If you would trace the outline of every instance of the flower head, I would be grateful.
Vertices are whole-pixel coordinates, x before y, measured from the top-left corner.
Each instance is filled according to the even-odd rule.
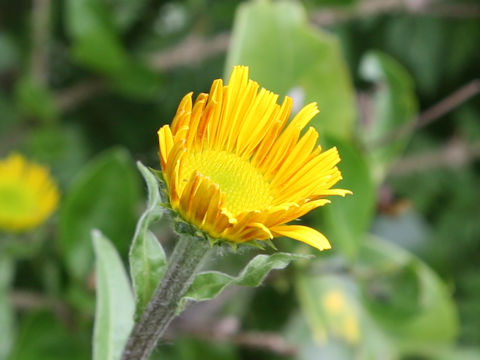
[[[327,325],[331,333],[348,341],[349,343],[354,344],[358,343],[360,336],[359,322],[357,314],[353,306],[343,290],[337,289],[331,289],[322,297],[322,304],[327,316]],[[322,337],[317,333],[317,336],[321,341]]]
[[[0,230],[10,231],[11,232],[25,230],[35,227],[44,221],[57,207],[59,196],[58,190],[55,184],[51,178],[47,169],[39,165],[32,163],[28,163],[24,157],[18,154],[11,154],[4,160],[0,160]]]
[[[313,103],[306,106],[288,123],[292,107],[292,98],[286,97],[281,105],[277,104],[278,95],[259,87],[258,83],[248,79],[248,67],[238,66],[233,69],[228,85],[224,85],[221,79],[214,80],[209,94],[200,93],[193,104],[191,92],[183,98],[171,126],[165,125],[158,131],[161,164],[171,206],[186,221],[215,239],[222,239],[235,243],[271,239],[278,236],[286,236],[306,243],[321,250],[331,247],[325,236],[310,227],[285,224],[330,201],[324,197],[330,195],[345,195],[351,191],[330,188],[341,179],[341,174],[336,165],[340,160],[336,147],[323,152],[317,144],[318,133],[312,126],[302,135],[302,130],[318,112],[317,105]]]

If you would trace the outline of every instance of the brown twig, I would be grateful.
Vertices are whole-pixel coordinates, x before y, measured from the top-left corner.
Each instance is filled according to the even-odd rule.
[[[63,112],[70,110],[75,107],[79,104],[88,99],[96,95],[103,93],[108,87],[107,83],[103,80],[99,79],[90,79],[75,85],[69,88],[64,89],[57,94],[55,100],[57,107]]]
[[[435,168],[455,168],[460,167],[476,159],[480,159],[480,141],[469,145],[458,139],[453,139],[445,145],[437,149],[419,154],[412,155],[408,157],[399,160],[391,169],[389,173],[394,176],[400,176]]]
[[[30,64],[30,69],[33,80],[42,85],[45,85],[47,81],[48,69],[48,45],[50,34],[50,22],[51,0],[34,0],[32,3],[32,31],[31,35],[32,41],[32,50]]]
[[[69,324],[71,317],[70,311],[67,305],[60,300],[56,298],[45,296],[45,295],[28,291],[16,290],[10,294],[10,301],[14,307],[20,310],[32,310],[47,309],[55,313],[58,317],[64,321],[64,323]]]
[[[435,0],[372,0],[368,1],[361,1],[357,7],[340,9],[336,8],[325,8],[314,12],[311,17],[312,22],[322,26],[327,26],[336,23],[371,15],[378,15],[402,11],[417,14],[436,14],[440,16],[457,17],[475,17],[480,16],[480,10],[477,6],[470,4],[451,4],[454,9],[448,8],[444,5],[437,4]],[[177,45],[169,49],[161,51],[150,56],[147,61],[153,69],[160,71],[169,70],[176,67],[195,65],[207,59],[225,52],[228,48],[231,36],[227,31],[208,38],[196,35],[191,35]],[[61,111],[67,111],[72,109],[80,103],[97,94],[104,92],[107,88],[106,83],[98,80],[89,80],[85,82],[63,90],[57,96],[57,103]]]
[[[266,350],[279,355],[288,356],[295,356],[298,351],[297,347],[287,342],[284,337],[274,333],[256,332],[244,332],[236,335],[232,339],[235,344],[240,345],[251,348]]]
[[[480,5],[472,3],[446,3],[439,3],[433,7],[424,9],[417,12],[422,15],[430,15],[449,18],[457,18],[462,19],[475,18],[480,17]]]
[[[185,322],[178,326],[178,322],[176,329],[167,333],[166,340],[173,340],[179,333],[188,335],[199,339],[210,341],[231,343],[237,345],[255,349],[259,349],[269,351],[276,354],[286,356],[293,356],[297,354],[297,347],[287,341],[284,337],[276,333],[269,332],[249,331],[239,331],[240,324],[237,318],[230,316],[217,321],[213,323],[211,322],[207,323],[203,322],[199,323]]]
[[[218,34],[211,38],[207,38],[195,35],[191,35],[178,45],[170,49],[152,55],[148,61],[152,68],[158,70],[168,70],[179,66],[192,65],[198,64],[206,59],[219,55],[227,50],[230,40],[230,33],[225,32]]]
[[[401,127],[396,129],[385,136],[377,140],[373,140],[369,145],[369,147],[374,148],[383,146],[396,140],[399,138],[409,134],[416,130],[432,123],[456,108],[470,99],[480,93],[480,79],[475,79],[462,87],[422,113],[414,120]]]
[[[176,67],[184,65],[195,65],[206,59],[220,54],[227,50],[230,38],[230,33],[221,33],[209,39],[197,36],[190,36],[185,40],[176,46],[161,52],[152,55],[147,61],[153,69],[159,71],[169,70]],[[69,111],[84,101],[96,95],[103,93],[108,89],[108,85],[106,81],[98,79],[90,79],[60,91],[56,97],[56,103],[58,108],[62,111]]]
[[[349,8],[340,8],[336,7],[328,8],[329,7],[322,8],[314,12],[310,17],[312,22],[321,26],[327,26],[352,20],[358,18],[374,15],[380,15],[384,13],[389,13],[404,9],[405,1],[399,0],[374,0],[372,1],[360,1],[357,6]]]
[[[397,13],[406,13],[416,15],[438,16],[452,18],[474,18],[480,16],[480,5],[471,3],[443,3],[437,0],[366,0],[358,2],[356,6],[348,8],[328,7],[317,10],[312,14],[311,18],[314,23],[321,26],[327,26],[369,16]]]

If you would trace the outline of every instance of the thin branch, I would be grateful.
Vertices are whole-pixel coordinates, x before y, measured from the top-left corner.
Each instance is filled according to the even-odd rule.
[[[312,22],[321,26],[328,26],[365,17],[397,13],[406,13],[414,15],[431,16],[435,16],[451,18],[473,18],[480,17],[480,5],[471,3],[443,3],[437,0],[364,0],[359,2],[356,6],[344,8],[334,7],[328,7],[322,8],[314,12],[311,17]]]
[[[231,35],[229,33],[225,32],[216,35],[211,38],[207,38],[195,35],[191,35],[178,45],[170,49],[152,55],[148,61],[152,68],[158,70],[168,70],[176,67],[188,65],[190,66],[198,64],[207,59],[219,55],[226,51],[229,45]]]
[[[207,59],[225,52],[229,45],[230,37],[230,33],[221,33],[211,38],[206,38],[192,35],[182,42],[174,47],[152,55],[147,61],[153,69],[159,71],[165,71],[179,66],[192,65],[198,64]],[[108,85],[106,81],[98,79],[90,79],[60,91],[56,97],[56,103],[58,108],[62,111],[68,111],[74,108],[79,104],[92,97],[100,94],[104,92],[108,89]]]
[[[178,334],[187,335],[207,341],[231,343],[237,345],[249,348],[264,350],[280,355],[287,356],[293,356],[297,354],[298,350],[296,346],[288,342],[284,337],[277,333],[270,332],[248,331],[239,331],[240,325],[239,321],[236,317],[230,316],[212,323],[198,322],[182,322],[180,327],[178,323],[174,331],[168,332],[166,338],[172,341]]]
[[[64,323],[69,324],[71,318],[71,314],[68,306],[59,299],[51,297],[46,296],[42,294],[28,291],[16,290],[10,294],[10,300],[14,307],[20,310],[32,310],[47,309],[55,313],[58,317],[64,321]]]
[[[405,8],[405,1],[401,0],[375,0],[371,1],[360,1],[357,6],[345,8],[334,7],[328,8],[329,7],[322,8],[314,12],[310,17],[313,23],[322,26],[327,26],[352,20],[373,15],[380,15],[386,13],[396,12]]]
[[[422,15],[430,15],[449,18],[456,18],[461,19],[476,18],[480,17],[480,4],[470,3],[460,3],[440,3],[433,7],[420,10],[418,13]]]
[[[33,79],[40,84],[45,85],[47,81],[48,69],[48,46],[50,34],[50,22],[51,0],[33,0],[32,5],[32,30],[31,34],[32,42],[32,50],[30,62],[30,69]]]
[[[422,171],[438,168],[457,168],[469,163],[477,159],[480,159],[480,142],[476,142],[472,144],[468,144],[458,139],[453,139],[452,141],[437,149],[414,155],[401,159],[392,167],[389,173],[394,176],[400,176]]]
[[[285,356],[295,356],[298,351],[297,347],[287,342],[284,337],[274,333],[256,332],[244,332],[236,335],[231,339],[235,344],[244,346],[246,347],[270,351],[270,352]]]
[[[400,11],[425,15],[434,14],[447,17],[480,17],[480,8],[473,4],[449,4],[453,8],[447,8],[447,4],[439,4],[433,0],[363,0],[355,8],[324,8],[313,12],[310,20],[318,25],[325,26],[366,16],[393,13]],[[231,33],[225,32],[208,38],[192,34],[177,45],[171,48],[151,55],[147,60],[151,67],[159,72],[182,66],[191,66],[223,53],[227,50],[231,39]],[[104,92],[107,88],[106,83],[99,80],[86,80],[88,81],[60,91],[56,98],[60,110],[65,111],[71,110],[80,103],[95,95]],[[49,0],[36,0],[40,2]]]
[[[480,93],[480,79],[475,79],[454,92],[427,110],[422,113],[414,120],[388,134],[380,139],[372,141],[369,145],[371,148],[380,147],[409,134],[418,129],[430,124],[435,121],[440,119],[445,115],[470,99]]]
[[[94,96],[103,93],[108,87],[106,81],[99,79],[91,79],[79,83],[69,88],[64,89],[57,93],[55,100],[58,108],[63,112],[68,111],[76,107],[77,105]]]

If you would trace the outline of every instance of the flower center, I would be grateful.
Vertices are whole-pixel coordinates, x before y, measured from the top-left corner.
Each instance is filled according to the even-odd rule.
[[[270,184],[265,180],[261,172],[247,160],[241,158],[234,154],[223,151],[206,150],[200,153],[190,153],[185,158],[184,166],[183,181],[186,183],[194,171],[198,170],[201,174],[208,177],[215,183],[219,185],[221,192],[225,194],[225,208],[234,215],[247,211],[262,210],[268,207],[272,204],[273,198],[270,188]]]
[[[29,216],[32,210],[32,200],[28,193],[23,188],[18,186],[15,184],[4,184],[0,186],[0,216],[12,218],[15,217],[20,217]]]

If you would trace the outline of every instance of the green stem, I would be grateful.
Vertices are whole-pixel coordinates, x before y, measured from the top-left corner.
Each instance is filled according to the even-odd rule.
[[[192,236],[182,234],[169,260],[167,271],[160,285],[157,289],[141,318],[135,325],[130,335],[122,355],[122,360],[146,360],[155,347],[157,343],[176,314],[177,306],[179,301],[188,289],[192,282],[195,275],[203,263],[210,248],[208,241]]]

